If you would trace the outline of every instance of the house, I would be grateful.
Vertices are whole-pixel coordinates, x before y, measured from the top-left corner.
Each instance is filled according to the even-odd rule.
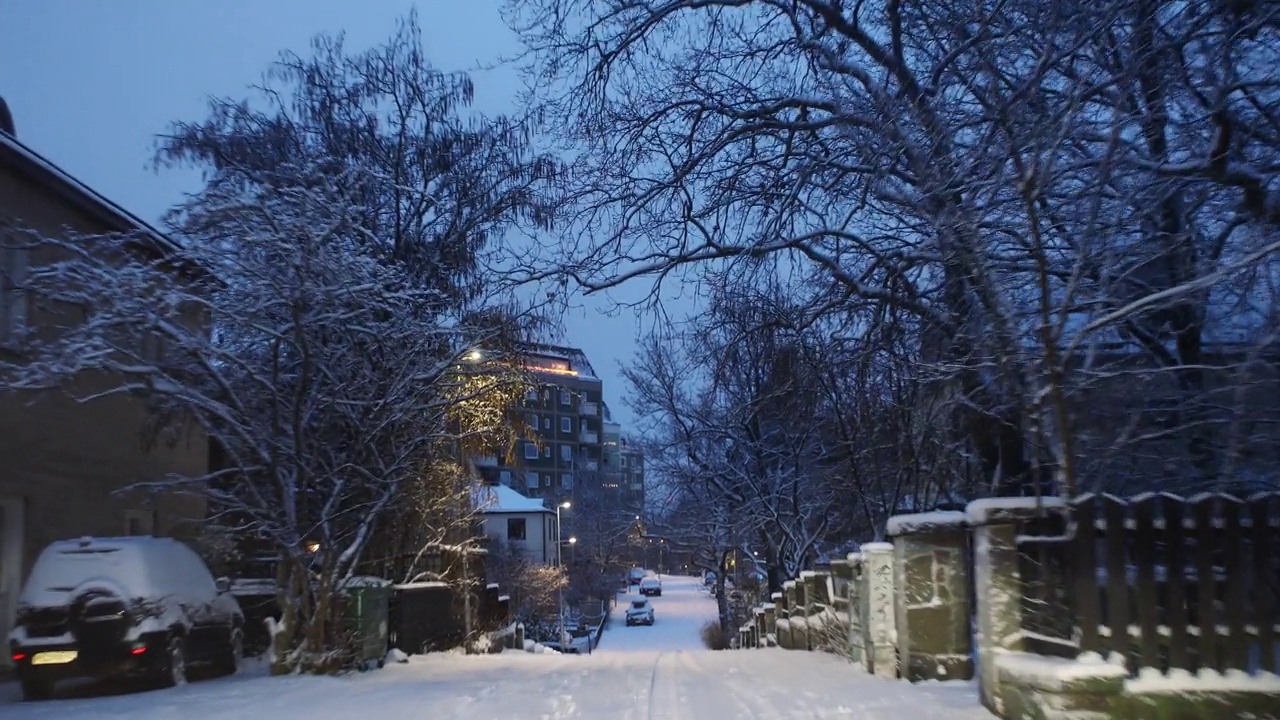
[[[196,477],[208,471],[208,448],[204,433],[195,428],[179,433],[173,442],[150,447],[142,440],[148,412],[142,399],[119,395],[80,404],[63,393],[19,393],[0,390],[0,638],[8,634],[23,579],[39,553],[51,541],[87,535],[193,535],[206,512],[202,498],[169,494],[123,497],[115,492],[138,482],[161,479],[173,473]],[[173,241],[48,161],[16,137],[11,115],[0,99],[0,350],[9,360],[22,360],[24,333],[55,333],[78,316],[78,308],[50,308],[27,302],[21,286],[26,270],[55,258],[53,248],[18,249],[13,228],[28,227],[50,238],[70,230],[77,233],[129,232],[139,235],[138,252],[169,254],[178,248]],[[86,377],[70,393],[81,396],[94,387],[94,379]],[[201,323],[199,318],[183,318],[184,322]]]
[[[547,509],[542,500],[528,497],[507,486],[489,484],[478,486],[473,493],[476,510],[482,519],[483,535],[522,553],[529,559],[540,564],[551,565],[558,564],[556,537],[557,513]]]

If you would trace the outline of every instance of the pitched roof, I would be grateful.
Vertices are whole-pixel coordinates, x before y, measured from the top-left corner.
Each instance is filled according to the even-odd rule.
[[[509,487],[502,485],[480,485],[473,490],[473,504],[478,512],[494,514],[503,513],[549,513],[554,512],[546,508],[542,500],[527,497]]]
[[[139,233],[148,248],[166,255],[182,251],[180,245],[150,224],[105,197],[20,141],[12,134],[0,130],[0,162],[13,167],[60,196],[66,201],[87,213],[116,232]]]

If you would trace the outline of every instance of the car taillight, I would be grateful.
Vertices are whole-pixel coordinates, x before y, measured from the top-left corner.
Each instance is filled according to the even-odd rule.
[[[144,654],[147,650],[146,644],[138,643],[132,647],[130,651],[131,655],[137,656]]]
[[[11,658],[14,663],[20,662],[26,659],[27,655],[24,653],[16,652],[12,654]]]

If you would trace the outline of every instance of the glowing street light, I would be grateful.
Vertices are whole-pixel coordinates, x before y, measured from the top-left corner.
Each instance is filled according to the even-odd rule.
[[[464,355],[464,359],[469,362],[478,362],[484,359],[483,352],[477,349],[473,349]]]
[[[576,543],[577,542],[577,538],[571,535],[568,539],[568,543],[572,545]]]

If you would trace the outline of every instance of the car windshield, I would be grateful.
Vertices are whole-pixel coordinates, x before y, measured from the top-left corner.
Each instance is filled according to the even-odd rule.
[[[646,601],[641,600],[637,600],[632,602],[632,607],[638,609],[643,609],[646,605]]]

